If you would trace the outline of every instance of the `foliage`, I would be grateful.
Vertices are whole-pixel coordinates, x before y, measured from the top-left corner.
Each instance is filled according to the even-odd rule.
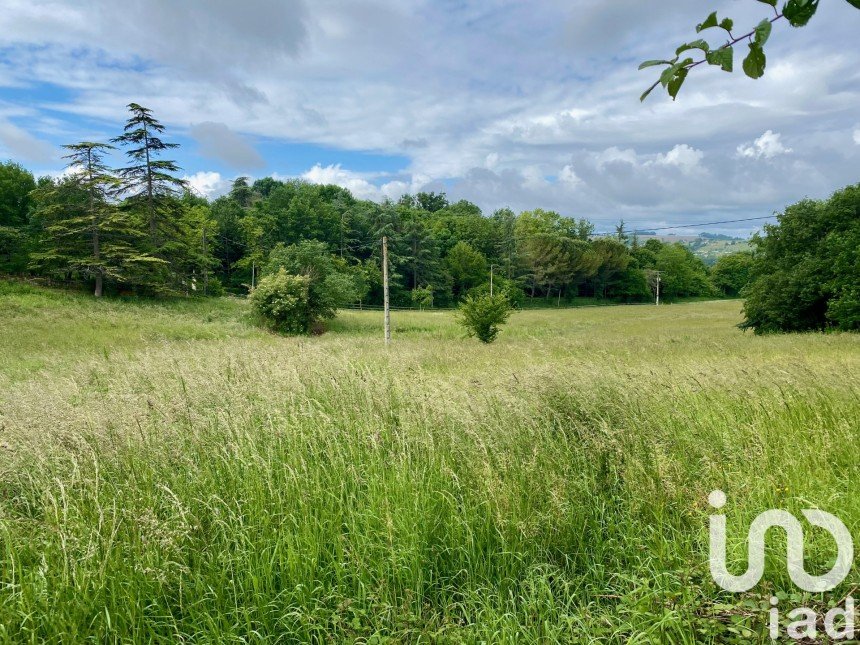
[[[31,203],[30,192],[36,188],[36,183],[32,174],[17,163],[9,162],[0,163],[0,227],[16,227],[27,224]]]
[[[781,11],[777,9],[778,0],[757,0],[772,8],[772,15],[764,18],[748,32],[737,35],[732,18],[719,18],[716,11],[710,13],[704,21],[696,26],[697,33],[716,28],[725,32],[726,42],[713,48],[706,40],[700,38],[676,47],[674,58],[649,60],[640,64],[639,69],[664,66],[661,76],[640,96],[642,101],[660,84],[674,100],[691,70],[705,63],[729,72],[734,71],[734,47],[747,41],[748,49],[742,63],[743,72],[752,79],[757,79],[764,75],[767,61],[764,48],[770,37],[774,23],[784,19],[793,27],[804,27],[818,10],[819,0],[787,0],[783,5]],[[860,0],[846,0],[854,7],[860,9]],[[696,51],[696,59],[688,54]]]
[[[44,235],[40,250],[32,256],[35,263],[61,273],[79,273],[86,279],[95,279],[94,295],[99,298],[103,292],[103,282],[105,278],[121,279],[132,266],[153,259],[136,251],[133,243],[138,240],[133,224],[108,201],[120,184],[104,162],[104,154],[113,148],[106,144],[84,142],[77,144],[64,146],[70,153],[63,158],[69,159],[66,191],[78,194],[78,209],[69,208],[69,200],[62,198],[63,190],[42,185],[41,199]],[[43,208],[53,197],[54,209]]]
[[[423,287],[413,289],[412,294],[412,303],[420,309],[431,308],[433,305],[433,289],[428,284]]]
[[[311,278],[305,275],[289,275],[282,266],[276,273],[265,276],[250,294],[250,299],[253,310],[275,329],[284,333],[303,334],[309,333],[319,316],[319,312],[314,310],[310,302],[310,290]]]
[[[743,251],[722,256],[718,259],[711,273],[711,279],[715,287],[727,296],[737,296],[749,282],[751,269],[754,261],[752,252]]]
[[[26,268],[34,274],[68,282],[85,282],[93,285],[95,296],[101,296],[105,283],[123,292],[130,288],[152,294],[212,294],[220,292],[218,275],[211,275],[221,262],[214,256],[219,249],[218,222],[211,217],[209,202],[184,191],[185,183],[172,174],[179,170],[174,162],[156,158],[164,151],[177,146],[157,137],[165,130],[148,109],[132,102],[124,134],[112,140],[128,147],[126,153],[132,165],[116,170],[111,169],[107,158],[115,148],[105,143],[87,141],[66,145],[68,165],[66,176],[58,179],[43,177],[35,185],[31,175],[13,164],[0,165],[0,271],[22,271]]]
[[[631,261],[631,256],[626,246],[617,240],[604,237],[593,241],[591,249],[594,257],[592,266],[595,266],[595,291],[605,297],[609,289],[623,276]]]
[[[488,267],[485,255],[474,249],[468,242],[458,241],[446,256],[446,264],[454,281],[455,293],[459,295],[464,293],[469,289],[483,282],[488,274]]]
[[[613,291],[622,302],[640,302],[651,299],[653,295],[648,273],[646,271],[630,265],[621,273],[614,286]]]
[[[680,243],[665,244],[656,255],[655,267],[660,272],[661,284],[661,294],[668,299],[687,296],[708,295],[713,295],[713,287],[709,281],[707,268],[702,261],[698,258],[687,248]]]
[[[32,206],[31,192],[36,188],[36,183],[32,174],[18,164],[11,162],[0,163],[0,271],[11,272],[19,272],[26,268],[27,260],[27,248],[29,240],[27,227]]]
[[[765,225],[765,235],[756,237],[753,242],[756,249],[751,282],[745,292],[743,329],[753,329],[757,334],[782,331],[821,330],[830,327],[843,330],[856,330],[860,324],[857,302],[860,279],[860,185],[854,185],[837,192],[827,201],[804,200],[786,208],[778,217],[778,225]]]
[[[517,281],[509,279],[499,275],[495,275],[493,282],[493,294],[503,295],[514,309],[521,308],[526,300],[526,295],[522,287]],[[490,283],[486,282],[470,290],[468,294],[472,296],[477,296],[488,295],[490,292]]]
[[[491,296],[486,294],[477,296],[467,296],[461,303],[458,310],[458,322],[466,329],[469,336],[476,336],[482,343],[490,343],[494,341],[500,331],[499,327],[507,321],[511,312],[511,305],[505,296],[500,294]]]
[[[338,307],[360,300],[366,292],[366,285],[360,272],[353,271],[337,258],[331,255],[327,246],[322,242],[307,240],[288,246],[278,245],[270,252],[264,275],[272,275],[283,269],[289,274],[306,276],[308,280],[308,304],[311,320],[318,321],[334,318]]]
[[[126,206],[143,213],[148,226],[151,243],[156,250],[173,232],[172,217],[175,213],[173,198],[177,197],[185,187],[185,182],[174,175],[181,170],[174,161],[157,158],[166,151],[178,147],[176,143],[164,142],[158,135],[164,132],[165,128],[152,114],[152,110],[135,103],[127,105],[130,115],[124,127],[124,133],[111,140],[125,147],[130,165],[116,170],[121,181],[120,191],[126,198]]]

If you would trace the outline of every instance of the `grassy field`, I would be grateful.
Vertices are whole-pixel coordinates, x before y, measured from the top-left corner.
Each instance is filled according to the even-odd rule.
[[[860,585],[856,571],[831,595],[797,596],[785,571],[784,544],[775,539],[765,578],[750,594],[720,592],[708,575],[708,492],[725,489],[733,571],[743,571],[748,523],[764,509],[821,507],[840,516],[855,536],[860,535],[860,469],[854,452],[860,414],[860,336],[835,333],[758,337],[738,331],[740,301],[516,313],[490,347],[465,338],[449,313],[393,313],[394,344],[386,351],[381,342],[381,313],[345,312],[321,338],[281,338],[252,327],[243,301],[114,302],[0,282],[0,642],[680,642],[762,641],[767,600],[774,591],[794,604],[825,605]],[[827,534],[808,533],[807,571],[825,570],[835,554]]]

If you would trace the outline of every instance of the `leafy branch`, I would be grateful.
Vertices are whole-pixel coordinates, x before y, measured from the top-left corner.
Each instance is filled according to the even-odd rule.
[[[793,27],[804,27],[817,11],[820,0],[787,0],[780,12],[777,8],[777,0],[756,0],[771,7],[774,15],[759,22],[753,29],[739,36],[734,36],[734,21],[730,18],[719,19],[716,11],[712,12],[704,21],[696,26],[697,33],[713,28],[719,28],[726,32],[728,39],[723,45],[712,49],[709,43],[702,38],[681,45],[676,49],[674,58],[667,60],[660,59],[645,61],[639,66],[639,70],[657,66],[666,66],[658,79],[639,97],[642,102],[660,84],[674,100],[687,77],[690,70],[705,63],[716,66],[727,72],[734,72],[734,46],[747,40],[749,50],[742,64],[743,71],[751,78],[757,79],[763,76],[767,62],[764,47],[770,37],[774,23],[784,19]],[[699,61],[688,55],[682,59],[680,55],[693,50],[700,50],[704,55]],[[860,0],[846,0],[854,7],[860,9]]]

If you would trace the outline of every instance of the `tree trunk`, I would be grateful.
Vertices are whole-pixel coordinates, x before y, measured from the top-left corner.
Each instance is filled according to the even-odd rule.
[[[146,156],[147,196],[150,235],[153,246],[158,247],[157,232],[157,225],[153,200],[153,183],[148,134],[146,123],[143,124],[144,134],[144,145]]]
[[[92,232],[93,254],[94,259],[97,264],[100,262],[100,224],[96,213],[94,189],[91,150],[88,154],[88,170],[90,186],[89,191],[89,200],[90,212],[92,219]],[[97,265],[97,270],[94,297],[101,297],[103,290],[103,277],[101,267]]]

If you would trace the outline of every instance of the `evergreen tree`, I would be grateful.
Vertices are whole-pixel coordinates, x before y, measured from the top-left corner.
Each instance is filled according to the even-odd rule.
[[[245,208],[250,206],[253,199],[253,190],[248,183],[249,178],[244,176],[236,178],[233,182],[230,193],[230,197],[236,201],[241,207]]]
[[[170,221],[170,215],[175,215],[172,200],[178,197],[186,187],[186,182],[173,175],[181,170],[174,161],[156,158],[167,150],[179,147],[174,143],[166,143],[158,137],[166,128],[152,116],[152,110],[131,102],[127,107],[131,114],[124,128],[124,133],[111,141],[128,147],[126,154],[132,164],[117,170],[128,205],[143,214],[148,227],[150,240],[153,250],[157,250],[166,238],[176,231]]]
[[[140,243],[143,236],[127,213],[120,211],[110,200],[120,185],[117,178],[113,176],[104,161],[105,152],[114,148],[110,145],[90,142],[63,146],[71,152],[63,158],[69,160],[70,175],[61,181],[43,183],[34,193],[37,203],[36,219],[43,226],[39,249],[32,257],[34,266],[51,273],[78,275],[95,281],[94,296],[101,297],[105,278],[133,283],[136,269],[159,264],[158,260],[140,250]]]

